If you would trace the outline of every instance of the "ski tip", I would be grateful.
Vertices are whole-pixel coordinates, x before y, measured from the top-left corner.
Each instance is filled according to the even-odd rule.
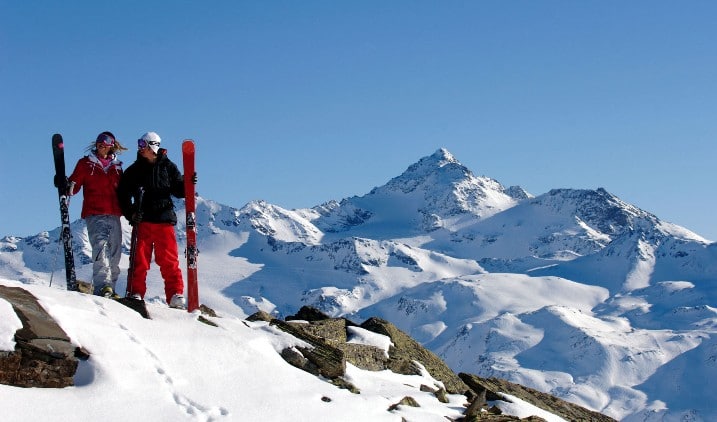
[[[190,139],[187,139],[182,142],[182,151],[186,153],[187,152],[194,152],[195,148],[195,146],[194,141]]]
[[[62,148],[64,147],[63,140],[62,136],[59,134],[53,134],[52,139],[52,144],[60,148]]]

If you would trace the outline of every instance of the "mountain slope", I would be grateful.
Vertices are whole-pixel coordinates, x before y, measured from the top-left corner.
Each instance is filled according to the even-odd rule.
[[[326,203],[310,209],[288,210],[259,200],[237,209],[198,198],[200,298],[220,312],[242,318],[260,309],[281,316],[293,314],[303,305],[312,305],[333,316],[386,318],[445,358],[454,370],[505,378],[575,402],[622,420],[654,420],[685,417],[697,420],[717,419],[717,411],[709,404],[686,400],[674,392],[713,385],[717,320],[717,244],[625,202],[603,189],[556,189],[534,197],[518,187],[506,188],[489,178],[475,176],[443,148],[417,162],[400,175],[365,195]],[[62,271],[51,259],[57,233],[53,231],[26,238],[4,237],[0,242],[0,275],[30,284],[46,284],[53,269],[56,284],[65,285]],[[87,255],[82,222],[74,223],[78,263]],[[150,274],[150,297],[161,298],[161,279],[155,267]],[[77,273],[86,277],[92,269],[83,263]],[[180,243],[185,239],[181,222],[177,227]],[[660,374],[669,374],[669,387],[664,385]],[[181,221],[183,201],[176,201]]]
[[[346,379],[360,390],[360,395],[337,387],[326,380],[289,365],[281,356],[281,350],[293,346],[306,346],[303,342],[263,322],[249,322],[228,316],[214,319],[219,328],[197,322],[198,315],[172,309],[155,302],[148,304],[153,319],[147,320],[116,301],[42,286],[24,285],[63,328],[74,343],[91,352],[90,359],[80,362],[72,388],[19,388],[0,384],[0,403],[5,421],[93,421],[118,422],[130,420],[165,421],[318,421],[322,420],[391,421],[402,418],[427,422],[461,417],[466,396],[449,394],[447,403],[441,403],[432,393],[420,390],[421,385],[433,386],[441,384],[428,375],[399,375],[386,371],[372,373],[347,364]],[[11,343],[14,331],[5,331],[6,321],[16,317],[8,302],[0,298],[0,345]],[[391,412],[388,408],[410,394],[421,407],[400,406]],[[17,286],[21,283],[0,278],[0,285]]]

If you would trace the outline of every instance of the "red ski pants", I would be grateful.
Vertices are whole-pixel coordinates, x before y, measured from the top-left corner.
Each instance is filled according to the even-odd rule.
[[[153,251],[154,251],[155,261],[159,266],[161,275],[164,280],[166,300],[168,304],[174,294],[183,294],[184,284],[178,260],[178,250],[174,226],[170,224],[141,222],[137,228],[137,240],[135,254],[134,270],[131,279],[130,292],[138,294],[143,298],[146,292],[146,278],[150,265]]]

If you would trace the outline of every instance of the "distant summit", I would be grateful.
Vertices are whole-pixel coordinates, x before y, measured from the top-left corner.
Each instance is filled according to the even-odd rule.
[[[410,182],[413,181],[417,183],[423,182],[432,175],[439,172],[445,176],[445,182],[459,181],[467,177],[472,176],[472,173],[455,158],[448,150],[441,148],[431,155],[421,158],[417,163],[413,164],[400,176],[391,180],[386,186],[398,184],[404,182],[409,186],[405,186],[410,189]]]
[[[321,209],[322,217],[315,222],[319,228],[332,232],[339,232],[355,229],[362,233],[388,230],[394,236],[411,235],[417,232],[445,228],[451,230],[464,219],[486,218],[514,206],[517,202],[531,196],[519,187],[506,188],[495,180],[485,177],[477,177],[445,148],[441,148],[431,155],[422,158],[384,185],[373,189],[364,196],[347,198],[329,209],[325,204]]]

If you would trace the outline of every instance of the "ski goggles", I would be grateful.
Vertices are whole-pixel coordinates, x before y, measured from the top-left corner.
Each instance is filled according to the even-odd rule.
[[[102,134],[97,138],[96,143],[101,144],[108,146],[114,146],[115,142],[115,140],[110,136],[106,134]]]
[[[143,149],[147,147],[148,146],[159,146],[160,144],[159,142],[153,141],[146,141],[143,139],[139,139],[138,142],[138,147],[139,149]]]

